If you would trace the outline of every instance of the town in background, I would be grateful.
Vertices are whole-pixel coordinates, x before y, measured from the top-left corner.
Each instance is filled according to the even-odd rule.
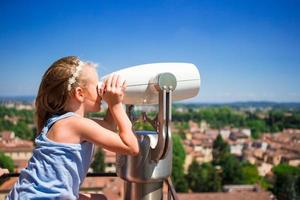
[[[294,103],[250,102],[242,103],[220,104],[173,104],[172,117],[173,161],[172,180],[181,199],[204,199],[210,197],[216,199],[244,199],[245,195],[254,199],[295,199],[300,197],[300,104]],[[7,168],[12,172],[18,172],[25,167],[32,154],[36,129],[34,123],[34,102],[30,100],[10,99],[2,99],[0,107],[0,167]],[[91,192],[102,193],[113,199],[122,199],[123,195],[122,179],[111,177],[87,177],[80,190]],[[115,153],[106,150],[98,147],[95,154],[94,159],[89,172],[116,172],[116,164]],[[4,197],[16,180],[16,177],[0,181],[0,199]],[[146,111],[150,118],[156,116],[157,106],[136,106],[135,111],[137,116]],[[134,126],[135,130],[154,130],[150,123],[138,121]],[[89,117],[103,117],[105,112],[93,113]]]

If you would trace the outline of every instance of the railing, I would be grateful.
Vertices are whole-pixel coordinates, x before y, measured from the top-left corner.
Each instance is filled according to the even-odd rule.
[[[165,181],[168,187],[168,200],[179,200],[178,196],[173,185],[170,177],[169,176],[166,180],[165,178]]]
[[[115,177],[118,175],[115,173],[87,173],[87,177]],[[4,174],[4,175],[0,177],[0,180],[8,177],[19,177],[20,173],[11,173],[7,174]]]
[[[165,178],[165,183],[167,184],[168,190],[168,197],[167,195],[168,200],[179,200],[178,196],[173,185],[170,177],[169,176],[166,180]],[[87,173],[87,177],[117,177],[117,174],[115,173]],[[3,179],[13,177],[19,177],[20,173],[10,173],[8,174],[4,174],[4,175],[0,177],[0,182]]]

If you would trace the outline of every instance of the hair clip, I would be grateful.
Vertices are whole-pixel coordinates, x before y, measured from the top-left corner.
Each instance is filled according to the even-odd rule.
[[[84,64],[82,61],[79,61],[79,63],[75,68],[75,70],[71,77],[68,79],[68,85],[67,89],[69,92],[72,88],[72,86],[76,81],[76,79],[79,75],[80,71],[81,71]]]

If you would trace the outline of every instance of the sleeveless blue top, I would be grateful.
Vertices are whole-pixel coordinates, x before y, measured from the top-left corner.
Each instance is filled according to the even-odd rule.
[[[46,135],[51,126],[58,120],[72,116],[77,114],[69,112],[62,115],[55,115],[48,119],[48,120],[40,135],[35,140],[36,146],[26,168],[21,170],[19,178],[11,190],[6,199],[7,200],[48,199],[57,199],[74,200],[79,198],[79,189],[86,175],[92,160],[94,145],[87,141],[85,141],[79,144],[75,144],[59,143],[48,139]]]

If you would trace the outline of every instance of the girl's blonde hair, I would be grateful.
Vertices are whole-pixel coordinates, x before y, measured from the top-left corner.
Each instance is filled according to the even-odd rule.
[[[70,96],[74,93],[73,89],[77,86],[85,87],[86,83],[86,79],[80,72],[76,77],[75,81],[71,86],[71,90],[69,83],[70,78],[74,77],[73,73],[74,74],[80,62],[81,62],[79,58],[75,56],[68,56],[60,59],[53,63],[47,70],[43,76],[39,88],[35,103],[36,113],[37,134],[40,133],[47,119],[54,114],[62,114],[66,112],[65,107],[68,100]],[[68,91],[68,84],[70,89]]]

